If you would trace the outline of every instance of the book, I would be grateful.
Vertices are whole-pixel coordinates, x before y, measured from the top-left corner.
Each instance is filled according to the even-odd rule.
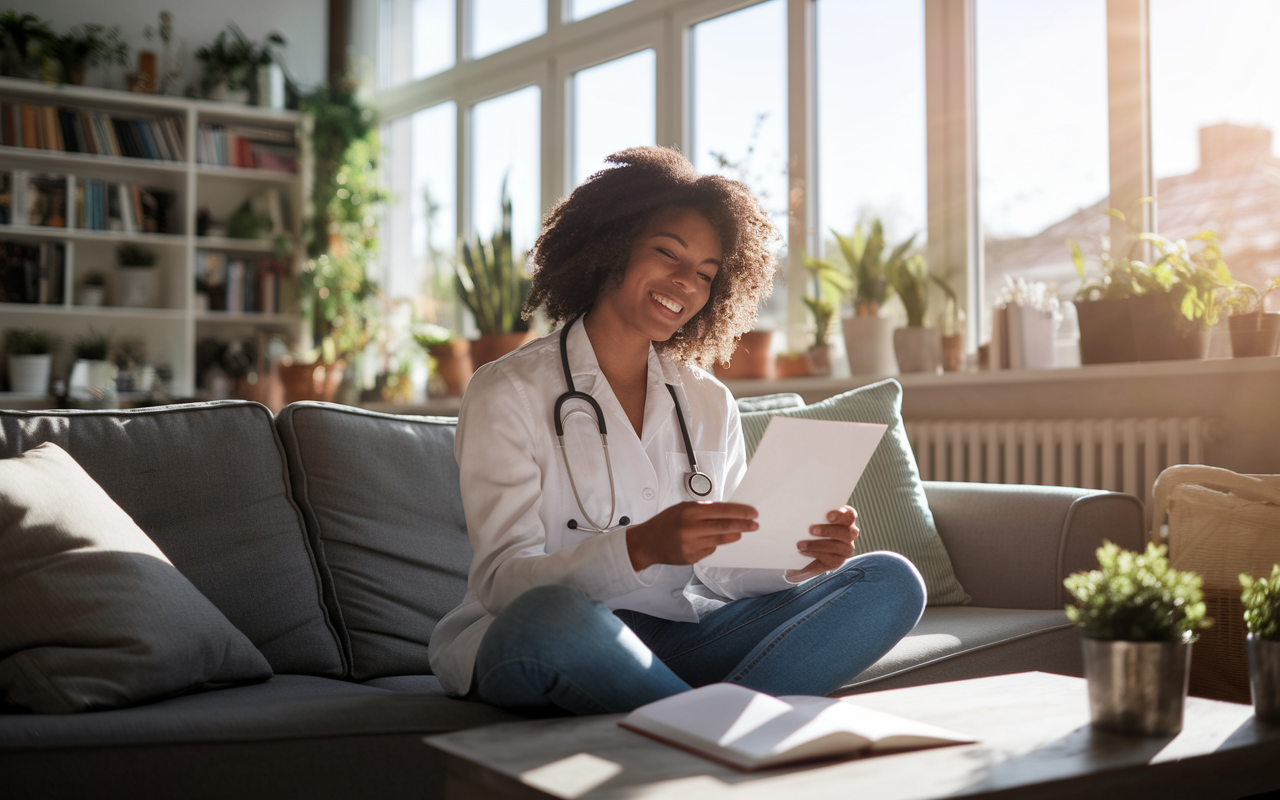
[[[866,708],[840,699],[809,696],[773,697],[735,684],[717,683],[679,694],[639,707],[619,722],[620,726],[740,770],[749,771],[805,761],[839,757],[851,757],[974,742],[973,738],[945,729]]]

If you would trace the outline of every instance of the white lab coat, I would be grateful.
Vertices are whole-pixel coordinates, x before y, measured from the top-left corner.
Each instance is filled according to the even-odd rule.
[[[637,574],[631,566],[623,529],[601,535],[567,528],[569,519],[585,522],[574,496],[553,427],[554,402],[566,390],[556,331],[477,371],[470,383],[459,416],[455,454],[460,468],[461,496],[474,553],[464,602],[440,620],[431,637],[429,656],[432,669],[447,693],[458,697],[469,692],[477,649],[494,615],[527,590],[550,583],[572,586],[613,609],[631,609],[665,619],[696,622],[699,618],[686,591],[696,577],[715,593],[730,599],[767,594],[793,586],[781,571],[654,565]],[[643,435],[638,437],[601,371],[582,322],[570,328],[567,353],[576,389],[594,396],[605,414],[616,496],[613,520],[609,520],[609,480],[594,417],[574,413],[565,422],[566,450],[584,507],[600,527],[609,527],[625,514],[636,525],[675,503],[695,499],[684,486],[689,464],[667,383],[677,387],[699,468],[714,480],[710,500],[727,500],[747,469],[737,408],[728,390],[706,372],[669,360],[650,347]],[[584,401],[571,401],[562,411],[589,407]]]

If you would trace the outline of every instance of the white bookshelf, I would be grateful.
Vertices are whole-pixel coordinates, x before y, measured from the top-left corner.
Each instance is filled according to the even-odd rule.
[[[296,296],[297,277],[302,263],[301,223],[308,186],[306,129],[299,113],[207,101],[156,96],[74,86],[50,86],[34,81],[0,78],[0,101],[38,104],[131,116],[173,116],[182,120],[185,161],[166,161],[0,146],[0,171],[22,170],[72,176],[76,179],[136,183],[174,192],[175,233],[157,234],[0,224],[0,240],[34,243],[57,242],[65,246],[66,273],[63,296],[48,304],[0,303],[0,328],[33,327],[53,332],[62,342],[54,370],[55,377],[65,377],[70,364],[70,343],[90,329],[111,333],[114,339],[142,339],[149,364],[171,364],[175,397],[196,397],[196,345],[208,337],[225,341],[254,337],[260,330],[284,335],[295,343],[301,332]],[[281,313],[255,313],[200,310],[195,289],[197,252],[220,251],[230,255],[259,256],[275,252],[275,242],[196,235],[196,210],[208,207],[215,219],[224,220],[246,199],[266,187],[278,187],[284,202],[287,232],[293,241],[280,291]],[[299,173],[206,165],[197,161],[196,135],[200,125],[208,123],[294,130],[300,153]],[[76,291],[85,275],[92,271],[107,275],[109,304],[116,275],[115,247],[126,242],[155,251],[161,283],[160,308],[90,307],[76,305]],[[75,225],[74,193],[68,192],[67,224]]]

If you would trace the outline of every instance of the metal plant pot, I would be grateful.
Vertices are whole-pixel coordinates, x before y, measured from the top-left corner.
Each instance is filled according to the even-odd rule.
[[[1151,735],[1175,735],[1182,729],[1184,704],[1188,688],[1191,647],[1190,643],[1108,641],[1084,637],[1083,641],[1085,675],[1087,680],[1091,721],[1095,727],[1122,734]]]
[[[1247,634],[1247,643],[1251,692],[1255,715],[1257,719],[1270,722],[1280,722],[1280,641],[1272,641],[1260,639],[1253,634]]]

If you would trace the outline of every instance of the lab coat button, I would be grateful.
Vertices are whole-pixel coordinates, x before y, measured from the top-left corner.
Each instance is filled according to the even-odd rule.
[[[655,492],[649,488],[645,488],[642,493],[643,498],[646,500],[652,500],[655,496]]]

